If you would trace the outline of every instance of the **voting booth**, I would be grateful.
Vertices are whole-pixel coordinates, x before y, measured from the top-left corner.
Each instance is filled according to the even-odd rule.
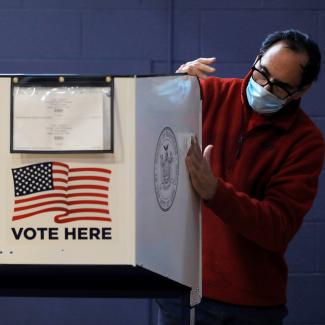
[[[0,81],[0,154],[0,198],[0,264],[13,266],[30,265],[70,265],[139,267],[188,287],[192,290],[192,304],[199,302],[201,286],[200,243],[200,214],[199,199],[192,189],[185,164],[185,159],[192,135],[201,135],[201,104],[199,84],[197,78],[186,75],[127,77],[43,76],[1,76]]]

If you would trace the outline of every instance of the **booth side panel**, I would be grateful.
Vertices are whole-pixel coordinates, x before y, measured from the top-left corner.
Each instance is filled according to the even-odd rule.
[[[136,82],[136,140],[137,144],[136,157],[136,233],[137,253],[136,258],[137,264],[180,283],[198,290],[200,286],[200,233],[199,202],[191,187],[185,163],[185,159],[190,142],[190,136],[201,134],[200,123],[201,110],[199,84],[196,78],[187,76],[170,76],[168,77],[150,77],[138,78]]]

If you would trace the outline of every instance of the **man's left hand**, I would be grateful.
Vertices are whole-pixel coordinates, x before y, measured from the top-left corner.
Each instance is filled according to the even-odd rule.
[[[211,166],[210,162],[211,152],[214,146],[208,145],[205,149],[202,156],[201,150],[196,137],[192,137],[191,141],[191,145],[188,151],[186,159],[186,165],[188,169],[192,185],[195,190],[202,199],[207,200],[211,199],[214,195],[216,191],[218,183],[217,179],[213,175]]]

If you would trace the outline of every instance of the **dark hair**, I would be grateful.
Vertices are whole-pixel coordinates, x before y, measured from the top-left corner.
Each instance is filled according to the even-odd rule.
[[[321,58],[321,54],[318,45],[306,34],[294,29],[290,29],[283,31],[277,31],[273,33],[268,35],[263,42],[260,51],[260,55],[263,55],[271,46],[280,41],[284,41],[286,43],[288,48],[295,52],[300,53],[306,53],[309,57],[307,64],[303,68],[302,78],[300,87],[310,84],[317,79],[320,70]]]

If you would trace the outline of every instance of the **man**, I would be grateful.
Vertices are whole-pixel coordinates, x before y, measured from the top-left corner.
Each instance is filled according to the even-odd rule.
[[[316,195],[318,178],[322,167],[324,155],[324,142],[321,133],[300,107],[300,99],[316,80],[319,72],[321,57],[318,46],[306,35],[296,30],[289,30],[274,33],[266,37],[250,71],[244,79],[222,79],[213,77],[207,78],[205,74],[215,71],[210,65],[215,59],[199,59],[180,66],[177,72],[200,76],[203,101],[203,156],[196,139],[192,139],[186,162],[193,187],[202,200],[203,278],[203,300],[196,309],[196,324],[281,324],[287,313],[286,305],[287,267],[284,256],[288,244],[298,230]],[[179,324],[177,305],[160,300],[159,324]]]

